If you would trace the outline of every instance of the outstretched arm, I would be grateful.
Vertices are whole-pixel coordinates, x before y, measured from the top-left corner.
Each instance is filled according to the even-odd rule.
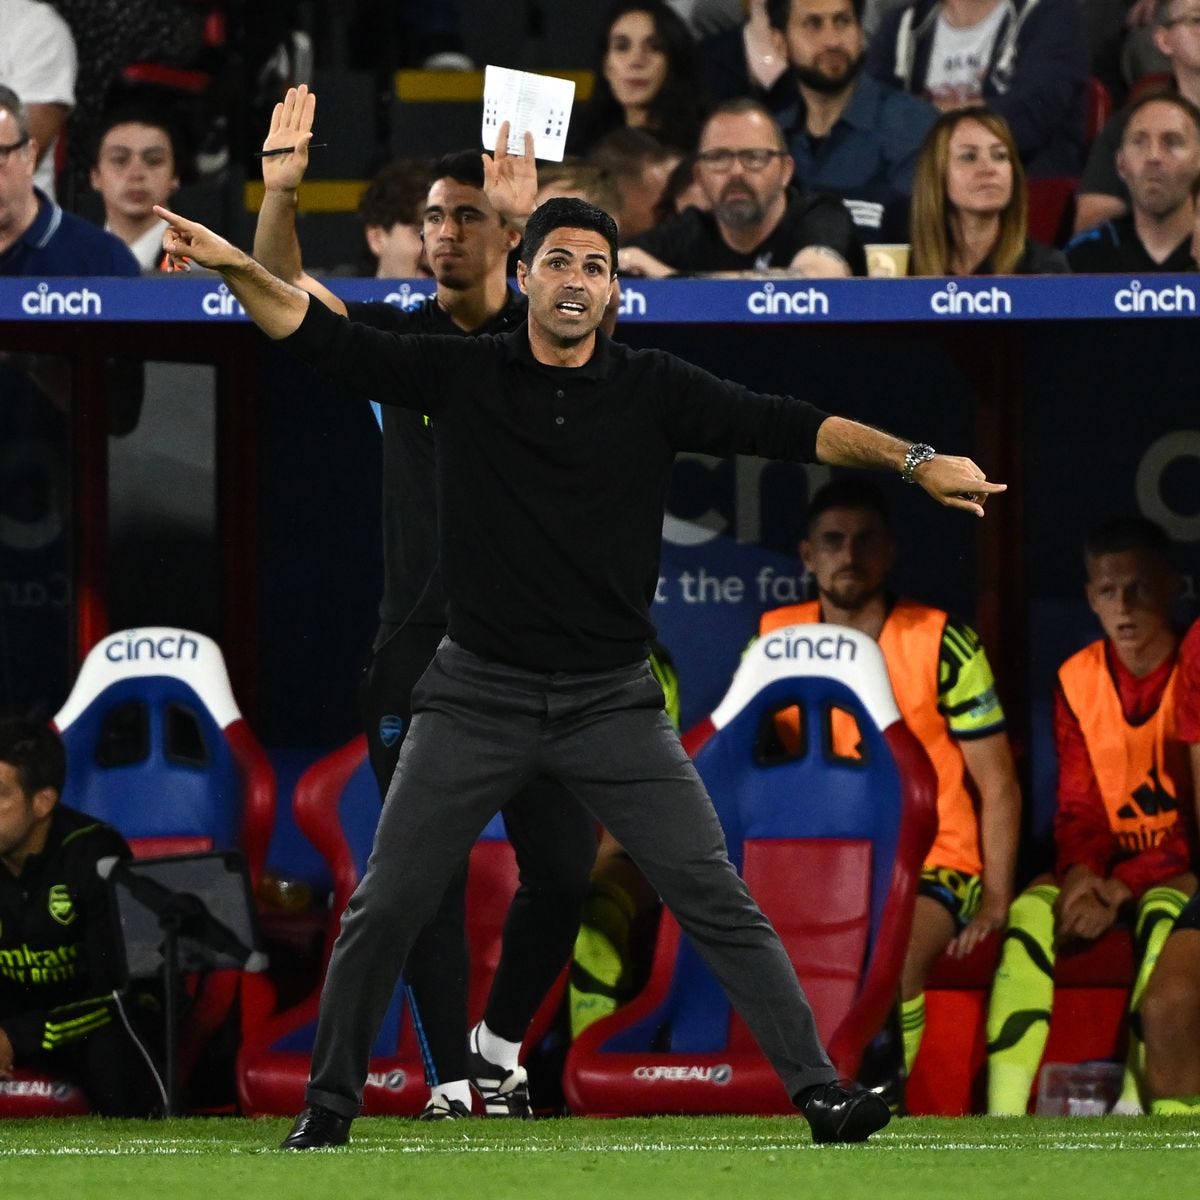
[[[155,206],[154,211],[170,224],[163,237],[163,248],[174,262],[186,258],[199,265],[219,272],[253,321],[271,338],[278,340],[294,332],[302,322],[311,299],[306,292],[277,278],[247,254],[199,223],[193,222],[161,206]]]
[[[484,193],[487,200],[506,223],[522,234],[529,216],[534,211],[538,186],[533,134],[527,130],[524,134],[524,153],[515,155],[508,152],[509,121],[500,124],[494,154],[483,153]]]
[[[343,301],[304,271],[296,227],[298,188],[305,174],[315,112],[316,96],[303,84],[287,91],[285,99],[275,105],[269,130],[263,144],[262,169],[265,191],[257,222],[253,256],[277,277],[308,292],[341,316],[348,312]]]
[[[832,416],[822,422],[815,442],[819,462],[834,466],[901,471],[911,443],[849,419]],[[983,505],[989,495],[1005,491],[1007,485],[988,481],[983,471],[969,458],[939,454],[916,468],[912,477],[929,495],[943,505],[969,511],[980,517],[984,515]]]

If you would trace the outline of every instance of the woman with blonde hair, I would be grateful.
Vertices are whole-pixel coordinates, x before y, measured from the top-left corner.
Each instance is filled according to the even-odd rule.
[[[912,274],[920,276],[1066,273],[1069,269],[1063,253],[1031,241],[1027,235],[1027,196],[1024,175],[1012,135],[1004,118],[980,105],[943,113],[926,134],[917,162],[910,215]]]

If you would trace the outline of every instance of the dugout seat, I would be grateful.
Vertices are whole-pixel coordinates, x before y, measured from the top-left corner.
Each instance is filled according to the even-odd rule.
[[[716,805],[733,860],[785,945],[815,1012],[819,1032],[840,1075],[853,1077],[866,1044],[881,1026],[896,997],[921,865],[935,832],[936,783],[928,757],[899,716],[881,653],[872,639],[840,626],[787,626],[753,643],[717,710],[683,739]],[[572,1112],[596,1115],[679,1113],[789,1113],[795,1110],[783,1087],[675,920],[664,912],[649,982],[633,1002],[591,1026],[571,1047],[563,1085]]]
[[[381,808],[377,785],[367,757],[366,740],[361,735],[309,768],[297,783],[292,804],[296,823],[327,861],[333,881],[331,916],[324,951],[326,967],[343,911],[365,869]],[[303,1106],[320,998],[319,987],[298,1005],[270,1019],[253,1042],[245,1042],[239,1055],[238,1084],[241,1109],[248,1115],[292,1115]],[[503,926],[518,879],[514,854],[498,814],[482,833],[471,853],[467,897],[467,924],[470,965],[468,1012],[472,1023],[480,1019],[500,955]],[[417,1115],[428,1100],[422,1059],[403,987],[399,984],[372,1049],[362,1108],[363,1115]],[[543,1037],[562,998],[566,969],[533,1020],[525,1045],[530,1046]]]
[[[62,803],[112,824],[123,834],[138,858],[236,847],[244,853],[253,887],[258,886],[274,821],[276,779],[265,754],[241,715],[233,696],[223,656],[216,643],[204,635],[178,628],[152,627],[112,633],[90,650],[66,702],[53,721],[67,748],[68,768]],[[273,990],[265,977],[236,971],[214,971],[201,980],[191,979],[192,1003],[181,1033],[180,1072],[185,1085],[217,1030],[232,1019],[240,1024],[242,1038],[273,1009]],[[86,1100],[66,1081],[29,1073],[18,1088],[0,1088],[0,1116],[75,1113]]]

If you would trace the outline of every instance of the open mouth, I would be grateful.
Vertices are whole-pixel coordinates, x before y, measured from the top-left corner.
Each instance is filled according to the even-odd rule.
[[[555,307],[558,312],[572,316],[583,315],[586,311],[585,305],[575,301],[565,300],[557,303]]]

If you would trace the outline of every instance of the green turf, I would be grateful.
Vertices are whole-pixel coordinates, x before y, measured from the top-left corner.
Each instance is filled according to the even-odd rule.
[[[1200,1187],[1200,1120],[1139,1118],[1081,1119],[910,1119],[896,1122],[864,1147],[814,1147],[800,1120],[743,1118],[669,1118],[608,1121],[573,1119],[527,1123],[472,1121],[424,1125],[405,1120],[363,1119],[355,1123],[353,1144],[340,1149],[287,1155],[272,1150],[289,1123],[232,1119],[117,1122],[86,1119],[0,1122],[0,1195],[27,1200],[365,1200],[418,1197],[422,1200],[615,1200],[645,1197],[685,1200],[973,1200],[977,1197],[1028,1200],[1177,1200]]]

